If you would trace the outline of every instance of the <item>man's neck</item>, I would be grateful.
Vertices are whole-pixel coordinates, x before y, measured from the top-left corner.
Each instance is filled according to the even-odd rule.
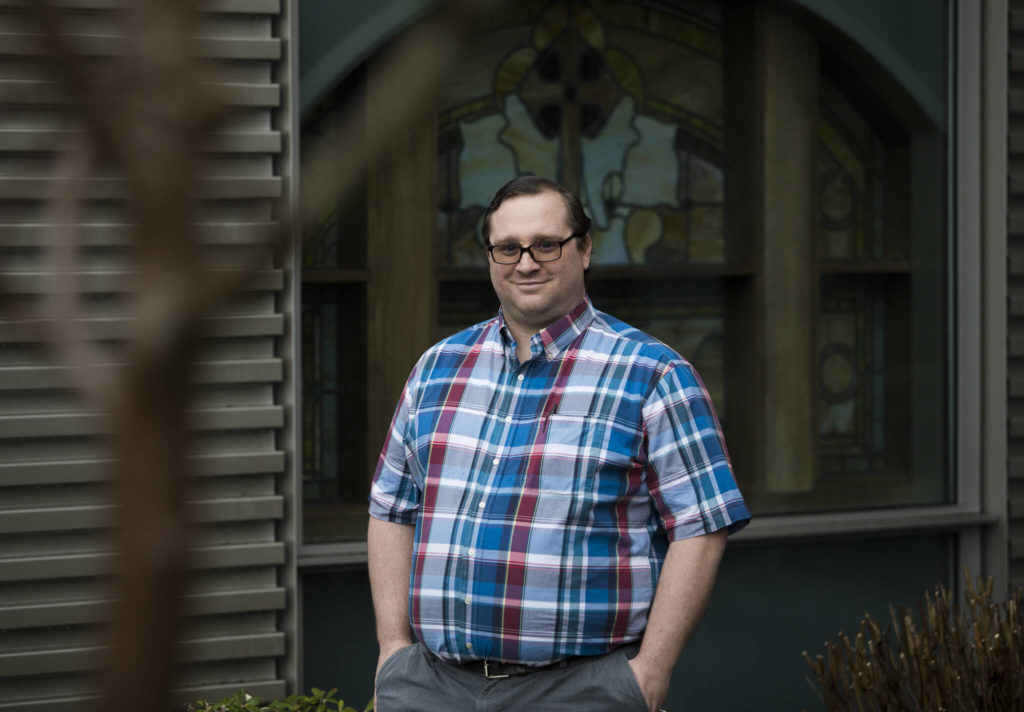
[[[541,325],[528,325],[509,317],[509,314],[503,311],[503,320],[505,325],[516,344],[516,354],[519,361],[523,363],[529,360],[532,355],[530,347],[531,337],[555,324],[574,310],[579,302],[573,308],[549,322]],[[580,300],[585,299],[585,294]]]
[[[516,351],[517,357],[520,363],[524,363],[532,358],[532,352],[529,344],[529,340],[523,341],[519,341],[517,338],[517,347]]]
[[[516,354],[519,361],[523,363],[531,358],[530,340],[534,334],[538,333],[541,329],[532,330],[514,325],[506,320],[506,324],[516,344]]]

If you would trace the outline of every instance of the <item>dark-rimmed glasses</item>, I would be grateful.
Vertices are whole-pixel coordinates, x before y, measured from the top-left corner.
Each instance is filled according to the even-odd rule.
[[[514,243],[488,245],[487,249],[493,261],[498,264],[509,265],[518,264],[523,254],[528,252],[533,260],[538,263],[558,260],[561,256],[563,245],[575,238],[583,236],[575,233],[562,240],[543,239],[529,246],[523,247]]]

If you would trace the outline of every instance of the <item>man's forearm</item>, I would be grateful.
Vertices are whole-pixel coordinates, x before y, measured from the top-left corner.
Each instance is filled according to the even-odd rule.
[[[368,564],[373,604],[375,613],[377,634],[382,653],[388,648],[396,648],[414,641],[408,618],[409,586],[414,530],[413,526],[387,522],[371,517],[368,529]]]
[[[675,663],[697,626],[708,604],[721,558],[725,548],[726,531],[722,530],[715,533],[672,542],[669,547],[652,605],[640,650],[631,663],[644,692],[654,709],[663,702]]]

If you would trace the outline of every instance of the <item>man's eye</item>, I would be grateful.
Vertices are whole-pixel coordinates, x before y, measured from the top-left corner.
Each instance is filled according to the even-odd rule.
[[[547,240],[541,240],[532,247],[541,251],[551,251],[557,247],[556,242]]]
[[[500,253],[499,254],[510,256],[516,254],[520,252],[519,246],[515,245],[499,245],[494,248]]]

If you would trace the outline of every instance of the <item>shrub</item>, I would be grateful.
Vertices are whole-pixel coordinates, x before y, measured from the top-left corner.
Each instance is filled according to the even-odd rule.
[[[916,621],[912,611],[901,607],[898,613],[890,607],[891,620],[884,630],[866,615],[853,642],[840,631],[838,642],[826,641],[826,656],[802,653],[818,681],[816,685],[828,711],[890,711],[998,712],[1024,709],[1024,618],[1020,588],[1004,603],[992,603],[992,579],[971,581],[967,576],[966,606],[957,608],[949,591],[938,585],[919,607]]]
[[[213,703],[203,700],[187,706],[187,712],[350,712],[358,712],[354,707],[344,705],[344,701],[334,699],[336,688],[325,692],[314,687],[310,695],[292,695],[282,700],[263,702],[258,698],[248,694],[241,690],[232,696]],[[372,699],[364,708],[364,712],[374,709]]]

